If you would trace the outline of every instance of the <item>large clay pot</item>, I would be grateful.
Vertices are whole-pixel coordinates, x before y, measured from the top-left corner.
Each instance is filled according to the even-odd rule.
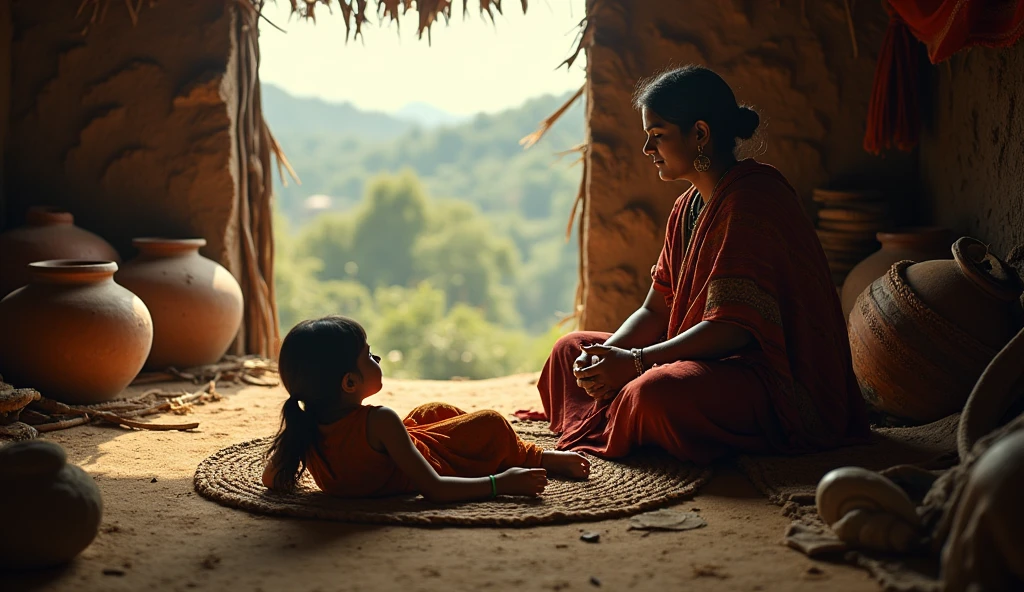
[[[144,301],[112,280],[118,264],[107,261],[56,260],[31,263],[32,281],[0,301],[0,324],[4,337],[0,341],[0,371],[8,382],[17,386],[34,388],[46,397],[69,403],[80,404],[98,403],[116,398],[140,371],[149,353],[153,335],[152,321]]]
[[[904,260],[917,262],[938,259],[949,259],[951,255],[950,245],[952,241],[951,231],[947,228],[937,227],[922,227],[918,228],[903,228],[888,232],[879,232],[876,236],[882,248],[855,265],[844,280],[842,291],[842,306],[844,318],[848,320],[856,299],[865,288],[888,271],[894,263]]]
[[[132,244],[141,251],[139,256],[125,264],[117,275],[118,281],[136,294],[147,304],[154,320],[154,340],[146,368],[156,370],[171,367],[189,367],[215,363],[223,357],[239,330],[243,313],[243,297],[238,282],[224,267],[200,255],[198,250],[207,243],[204,239],[135,238]]]
[[[117,252],[102,238],[90,232],[75,226],[72,214],[56,208],[41,206],[30,207],[26,214],[26,226],[0,234],[0,299],[16,289],[29,283],[30,275],[27,265],[35,261],[71,259],[120,262]]]
[[[28,569],[49,567],[69,562],[89,545],[98,534],[103,507],[100,491],[93,479],[78,466],[67,464],[64,450],[53,442],[38,440],[10,444],[0,448],[0,505],[4,510],[4,536],[0,537],[0,569]]]
[[[921,422],[930,422],[960,411],[981,373],[998,352],[1021,327],[1019,296],[1024,288],[1015,271],[988,251],[987,245],[965,236],[953,245],[954,260],[936,260],[917,263],[902,260],[860,294],[850,315],[849,334],[854,370],[866,401],[878,409],[895,416]]]

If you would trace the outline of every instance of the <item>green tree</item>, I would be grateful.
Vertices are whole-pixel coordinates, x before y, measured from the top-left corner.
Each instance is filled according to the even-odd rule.
[[[357,265],[354,261],[353,243],[354,222],[350,215],[335,213],[326,213],[321,215],[304,229],[298,237],[296,248],[298,257],[311,259],[318,262],[316,276],[323,281],[354,279]]]
[[[416,265],[421,278],[426,279],[445,292],[446,300],[453,305],[458,303],[481,309],[488,320],[515,327],[520,321],[514,307],[511,285],[518,267],[518,254],[514,244],[506,237],[496,235],[489,222],[472,204],[447,200],[433,203],[427,231],[421,236],[414,249]]]
[[[414,278],[413,246],[426,226],[427,200],[419,180],[410,169],[396,177],[381,176],[372,181],[363,204],[356,214],[352,236],[352,259],[358,267],[355,272],[356,279],[372,289],[379,286],[408,285]]]

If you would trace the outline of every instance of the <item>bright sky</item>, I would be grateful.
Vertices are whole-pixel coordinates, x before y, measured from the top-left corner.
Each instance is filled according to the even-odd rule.
[[[463,21],[460,2],[456,2],[451,23],[446,27],[442,21],[433,26],[431,45],[416,38],[417,16],[411,11],[402,21],[400,36],[393,23],[378,25],[378,19],[371,16],[360,40],[345,42],[345,25],[336,4],[331,15],[324,6],[317,6],[317,25],[297,18],[289,20],[289,0],[273,0],[264,7],[264,16],[287,31],[287,35],[261,22],[261,80],[281,87],[294,95],[318,97],[330,101],[348,101],[363,109],[392,112],[411,102],[425,102],[458,115],[497,111],[518,105],[536,95],[576,90],[583,84],[585,55],[581,54],[571,72],[556,68],[575,48],[576,26],[584,15],[584,0],[531,0],[525,16],[518,0],[503,1],[504,15],[495,14],[496,25],[478,16],[479,3],[470,0],[467,18]]]

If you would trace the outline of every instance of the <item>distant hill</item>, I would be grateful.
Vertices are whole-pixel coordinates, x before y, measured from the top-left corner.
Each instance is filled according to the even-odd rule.
[[[416,123],[405,118],[397,118],[381,112],[363,111],[349,103],[327,102],[317,98],[296,97],[271,84],[262,83],[262,103],[263,111],[273,133],[291,135],[308,133],[315,134],[327,134],[384,140],[397,137],[415,128]]]
[[[461,123],[467,121],[470,117],[450,113],[430,104],[419,102],[413,102],[404,106],[394,113],[394,117],[407,121],[419,124],[425,128],[430,128]]]
[[[380,173],[395,173],[409,167],[424,181],[430,196],[468,201],[489,213],[517,211],[529,219],[545,218],[553,211],[567,210],[578,189],[580,169],[569,166],[576,157],[558,158],[555,153],[566,151],[581,143],[585,136],[582,100],[573,105],[534,148],[524,151],[519,142],[565,102],[572,93],[560,96],[544,95],[530,99],[517,107],[490,114],[478,114],[464,121],[430,128],[380,113],[362,111],[350,104],[333,104],[313,99],[292,97],[280,89],[267,85],[264,113],[272,131],[303,183],[283,186],[275,175],[275,192],[280,209],[294,224],[301,225],[324,210],[347,210],[361,200],[367,180]],[[435,117],[452,116],[437,107],[414,108]]]

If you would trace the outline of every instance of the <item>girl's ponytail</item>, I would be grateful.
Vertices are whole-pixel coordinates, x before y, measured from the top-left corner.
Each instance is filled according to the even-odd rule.
[[[269,451],[269,459],[276,472],[273,479],[274,489],[293,490],[306,467],[306,455],[312,449],[316,448],[318,430],[316,422],[311,415],[300,407],[299,400],[294,397],[289,397],[282,407],[281,427]]]

